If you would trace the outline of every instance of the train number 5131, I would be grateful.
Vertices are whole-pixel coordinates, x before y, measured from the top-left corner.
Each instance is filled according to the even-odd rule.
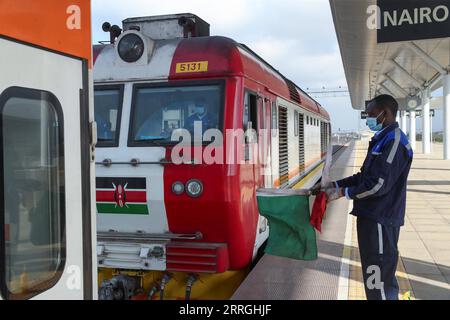
[[[189,62],[177,63],[176,66],[176,73],[182,73],[203,72],[207,72],[208,70],[208,61],[200,61],[196,62]]]

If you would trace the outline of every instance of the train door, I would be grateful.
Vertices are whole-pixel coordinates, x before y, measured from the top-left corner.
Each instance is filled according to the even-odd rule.
[[[266,114],[267,110],[265,99],[262,96],[248,92],[245,93],[244,119],[245,129],[254,129],[254,136],[248,140],[249,144],[246,144],[246,150],[248,147],[250,156],[249,158],[250,164],[253,168],[253,172],[256,189],[266,187],[265,170],[265,163],[268,157],[267,150],[268,143],[267,130],[268,126]],[[269,230],[267,219],[259,214],[258,219],[253,257],[254,259],[256,257],[258,250],[267,239]]]
[[[12,23],[0,28],[0,144],[0,299],[94,299],[92,256],[91,227],[90,184],[92,180],[90,168],[90,138],[88,134],[89,125],[88,70],[89,56],[84,59],[71,56],[56,47],[67,41],[82,42],[86,48],[90,48],[90,28],[87,21],[86,32],[89,36],[75,39],[71,38],[71,33],[55,28],[59,41],[51,34],[44,38],[39,34],[41,25],[32,25],[36,22],[42,22],[47,19],[58,21],[70,18],[70,3],[43,0],[41,9],[27,0],[19,2],[7,0],[0,3],[0,11],[6,12],[6,18],[0,13],[0,20]],[[82,19],[89,19],[89,1],[81,1],[74,11],[85,9]],[[29,19],[30,24],[21,25],[21,18]]]

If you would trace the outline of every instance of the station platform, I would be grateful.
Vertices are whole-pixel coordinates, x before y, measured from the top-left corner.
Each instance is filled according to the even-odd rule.
[[[344,198],[329,203],[321,234],[317,233],[317,240],[319,255],[316,261],[301,261],[265,254],[231,298],[233,300],[364,300],[365,298],[356,232],[356,218],[348,214],[351,210],[352,202]],[[432,155],[421,154],[421,143],[417,144],[408,184],[407,209],[405,226],[401,230],[399,244],[400,257],[397,273],[400,289],[399,299],[432,299],[445,300],[450,299],[450,215],[450,161],[442,161],[442,144],[432,144]],[[351,175],[359,170],[365,157],[369,140],[367,138],[349,143],[333,162],[330,176],[335,180]]]

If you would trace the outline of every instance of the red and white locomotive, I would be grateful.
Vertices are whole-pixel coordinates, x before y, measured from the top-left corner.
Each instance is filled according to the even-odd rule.
[[[178,277],[177,285],[186,288],[186,293],[199,280],[191,293],[194,298],[225,298],[230,295],[218,289],[231,284],[234,289],[242,279],[242,271],[247,269],[268,236],[267,222],[258,212],[256,194],[257,188],[291,188],[299,185],[310,186],[320,177],[320,166],[326,154],[330,135],[330,117],[322,107],[297,86],[244,45],[225,37],[209,35],[209,25],[194,14],[172,15],[125,19],[122,28],[104,23],[104,30],[111,33],[111,43],[94,46],[95,118],[97,125],[98,144],[96,149],[97,227],[98,239],[97,252],[102,298],[111,298],[118,286],[133,288],[143,287],[151,298],[158,289],[171,298],[181,298],[183,290],[174,288],[169,295],[170,280]],[[208,142],[194,140],[183,152],[189,154],[193,160],[178,164],[172,157],[179,142],[172,139],[174,131],[182,129],[195,134],[195,123],[199,120],[202,124],[199,135]],[[215,159],[222,157],[236,160],[209,163],[202,160],[206,152]],[[253,140],[232,133],[252,129],[256,134]],[[222,138],[207,139],[210,128],[222,133]],[[228,143],[235,138],[238,144]],[[218,147],[211,151],[211,145]]]

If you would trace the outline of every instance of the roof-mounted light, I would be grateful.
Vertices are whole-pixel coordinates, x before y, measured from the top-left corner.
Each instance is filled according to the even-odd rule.
[[[126,62],[131,63],[138,61],[143,55],[145,50],[145,46],[144,41],[142,37],[135,33],[129,33],[121,38],[118,44],[118,53],[121,59]]]
[[[154,47],[154,41],[143,34],[135,28],[126,31],[122,33],[116,42],[116,48],[118,63],[126,66],[132,63],[134,65],[145,65],[149,63]]]

